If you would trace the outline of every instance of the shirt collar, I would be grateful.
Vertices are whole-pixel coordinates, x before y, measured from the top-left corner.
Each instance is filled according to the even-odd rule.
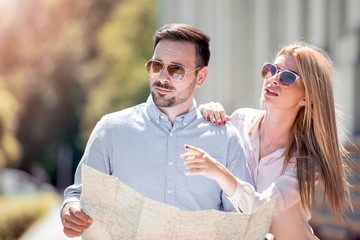
[[[262,114],[257,115],[253,120],[252,118],[251,124],[249,129],[248,134],[250,140],[254,139],[259,133],[259,126],[265,114],[265,112]]]
[[[146,104],[148,115],[151,118],[155,120],[159,120],[168,119],[166,115],[160,110],[154,102],[151,94],[150,94],[146,102]],[[192,121],[197,115],[197,106],[196,101],[197,100],[193,99],[192,104],[189,111],[186,113],[175,118],[175,122],[179,121],[188,123]]]

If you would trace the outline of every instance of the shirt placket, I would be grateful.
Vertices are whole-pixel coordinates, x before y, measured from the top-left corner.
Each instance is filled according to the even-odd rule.
[[[254,184],[257,185],[259,174],[260,161],[259,148],[259,133],[253,130],[249,132],[249,145],[251,156],[253,159],[253,164],[254,162],[256,167],[253,173],[255,175],[253,176]]]
[[[165,199],[165,203],[174,206],[176,205],[176,178],[175,180],[176,172],[176,165],[174,161],[175,161],[176,157],[175,155],[176,151],[176,144],[178,132],[175,123],[174,126],[170,128],[168,133],[167,140],[167,144],[166,165],[166,180]]]
[[[167,188],[166,199],[166,203],[175,206],[176,202],[175,201],[175,195],[176,191],[175,186],[176,186],[175,181],[175,170],[176,164],[174,164],[175,157],[174,154],[175,156],[176,135],[177,135],[174,129],[174,128],[169,132],[168,137],[168,145],[167,164],[167,170],[166,179],[167,185],[166,183]]]

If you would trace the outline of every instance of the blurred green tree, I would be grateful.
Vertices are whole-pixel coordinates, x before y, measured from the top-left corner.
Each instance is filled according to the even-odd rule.
[[[19,105],[17,100],[11,92],[7,90],[2,82],[2,79],[0,79],[0,133],[0,169],[1,169],[7,166],[16,166],[17,162],[21,156],[21,148],[20,144],[15,135],[16,123],[16,118],[18,114],[19,109]]]
[[[84,73],[90,69],[94,69],[99,72],[93,75],[93,82],[96,86],[89,96],[83,117],[83,140],[86,141],[95,124],[103,114],[122,109],[144,101],[149,96],[148,77],[144,65],[148,59],[152,57],[152,51],[153,42],[152,37],[155,31],[156,25],[155,1],[134,0],[132,1],[124,1],[115,6],[109,17],[108,21],[99,29],[97,36],[99,55],[95,62],[90,62],[91,66],[84,65]],[[99,73],[101,78],[96,77]]]
[[[40,0],[30,0],[24,1],[14,0],[13,5],[21,3],[21,7],[14,7],[2,15],[5,20],[0,23],[0,73],[3,77],[2,83],[14,100],[6,101],[12,106],[19,105],[15,107],[10,107],[17,118],[12,120],[13,138],[3,138],[16,154],[10,155],[14,158],[22,156],[19,167],[29,173],[34,163],[40,164],[50,175],[52,183],[56,183],[56,174],[60,149],[72,149],[68,152],[73,160],[73,168],[81,158],[85,142],[96,122],[104,113],[118,110],[142,102],[148,96],[147,76],[143,66],[152,53],[152,38],[156,25],[156,0]],[[22,153],[20,147],[17,141],[21,141]]]

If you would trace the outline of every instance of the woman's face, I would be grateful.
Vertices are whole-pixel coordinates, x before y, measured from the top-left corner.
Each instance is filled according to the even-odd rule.
[[[279,74],[275,74],[275,75],[268,79],[264,79],[264,83],[262,91],[262,95],[261,102],[269,108],[275,108],[287,110],[298,111],[301,107],[305,105],[305,92],[303,83],[300,77],[292,86],[288,87],[284,86],[279,83]],[[296,73],[301,77],[297,68],[294,56],[286,55],[281,55],[275,59],[274,64],[278,66],[279,70],[289,70]]]

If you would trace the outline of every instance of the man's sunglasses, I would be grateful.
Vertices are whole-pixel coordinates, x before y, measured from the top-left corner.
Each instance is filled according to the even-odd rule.
[[[199,67],[194,70],[187,72],[186,72],[185,68],[179,65],[173,64],[171,64],[167,66],[167,68],[168,74],[176,81],[180,81],[184,79],[186,75],[191,73],[201,68],[202,67]],[[146,69],[150,76],[155,77],[153,76],[159,75],[166,65],[162,63],[162,62],[150,59],[145,65]]]
[[[262,69],[262,77],[265,79],[269,79],[277,74],[279,74],[279,83],[283,86],[288,87],[292,86],[295,82],[296,80],[300,78],[297,74],[291,71],[287,70],[280,70],[275,64],[265,63]]]

